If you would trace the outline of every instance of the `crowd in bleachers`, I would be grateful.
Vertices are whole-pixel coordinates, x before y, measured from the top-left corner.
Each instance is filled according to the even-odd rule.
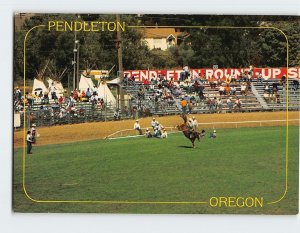
[[[207,76],[203,73],[191,76],[186,66],[177,81],[172,78],[168,80],[164,75],[152,76],[149,80],[137,81],[134,76],[129,77],[126,74],[121,85],[125,88],[128,99],[128,103],[123,103],[122,111],[116,106],[112,109],[109,108],[102,98],[99,98],[96,86],[87,89],[86,91],[74,89],[71,93],[56,93],[56,89],[52,89],[47,92],[40,90],[35,90],[31,93],[26,91],[24,95],[18,86],[14,92],[14,110],[22,114],[24,110],[24,106],[32,112],[43,112],[53,118],[61,119],[71,117],[86,116],[87,108],[91,113],[109,109],[110,112],[105,111],[105,118],[117,120],[128,118],[136,119],[147,116],[184,113],[188,114],[197,113],[215,113],[230,112],[250,110],[257,111],[262,110],[262,107],[251,89],[254,84],[263,86],[263,93],[261,94],[267,102],[271,100],[277,104],[281,103],[284,88],[286,84],[285,76],[280,80],[272,81],[264,79],[261,73],[255,77],[251,68],[240,75],[235,74],[227,75],[223,78],[215,76]],[[294,79],[292,87],[296,92],[299,88],[299,81]],[[103,114],[95,120],[103,120]],[[106,118],[109,113],[111,117]]]
[[[66,92],[57,95],[55,89],[50,92],[37,91],[33,93],[27,92],[23,94],[19,87],[16,87],[14,93],[14,111],[20,113],[22,118],[24,111],[24,106],[29,113],[30,111],[30,122],[34,122],[34,121],[38,116],[52,121],[56,119],[63,119],[69,117],[75,117],[84,116],[87,109],[102,111],[106,108],[106,104],[103,99],[98,97],[98,91],[96,87],[90,90],[89,87],[86,92],[84,91],[79,92],[76,88],[69,94]]]
[[[208,77],[204,74],[199,73],[198,75],[191,76],[187,69],[183,70],[178,81],[171,78],[169,81],[164,75],[152,76],[150,80],[145,79],[141,82],[136,81],[134,76],[129,77],[125,74],[124,81],[124,86],[135,86],[139,89],[137,93],[132,99],[136,98],[139,101],[136,101],[138,106],[143,105],[143,100],[145,100],[145,93],[148,89],[150,94],[147,100],[154,104],[156,113],[159,109],[163,112],[167,113],[167,107],[174,105],[174,103],[178,102],[183,113],[191,113],[197,104],[205,104],[209,111],[210,112],[221,112],[223,107],[223,103],[225,103],[230,111],[242,109],[243,105],[241,98],[241,96],[247,96],[251,91],[251,83],[254,79],[260,82],[264,82],[261,74],[255,78],[251,69],[238,76],[234,72],[231,76],[228,75],[223,79],[213,76]]]

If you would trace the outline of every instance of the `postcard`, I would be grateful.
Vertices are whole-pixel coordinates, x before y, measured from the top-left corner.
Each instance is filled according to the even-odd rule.
[[[298,213],[299,165],[299,87],[300,69],[299,16],[140,14],[84,14],[14,13],[14,44],[13,107],[14,111],[13,174],[13,211],[35,213],[128,213],[151,214],[248,214],[293,215]]]

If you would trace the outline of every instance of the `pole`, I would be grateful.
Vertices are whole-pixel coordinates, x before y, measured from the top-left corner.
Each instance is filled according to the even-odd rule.
[[[76,36],[77,38],[76,34],[76,30],[75,32],[74,37],[74,42],[73,57],[73,63],[72,61],[73,65],[73,90],[75,90],[76,86],[76,38],[77,40]]]
[[[68,71],[68,93],[70,93],[70,73]]]
[[[123,69],[122,50],[122,37],[121,30],[117,30],[117,37],[118,55],[118,59],[119,73],[120,83],[121,83],[119,92],[120,96],[119,101],[120,101],[119,106],[122,113],[124,109],[124,91],[122,87],[123,80],[124,76]],[[116,18],[117,22],[120,22],[120,15],[118,14],[117,13]]]
[[[77,78],[76,87],[79,88],[79,80],[80,76],[79,71],[79,51],[80,45],[78,41],[77,48],[77,73],[76,71],[77,75],[76,74]]]

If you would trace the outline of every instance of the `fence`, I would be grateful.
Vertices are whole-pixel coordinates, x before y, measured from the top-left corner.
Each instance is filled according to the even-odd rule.
[[[228,128],[250,127],[276,126],[286,126],[287,121],[285,120],[263,120],[259,121],[252,121],[230,122],[219,122],[199,123],[198,125],[198,129],[206,129],[211,128],[209,129]],[[138,135],[136,130],[132,129],[124,129],[115,132],[105,137],[104,139],[109,139],[126,138],[144,136],[142,135]],[[179,132],[176,127],[165,127],[168,133],[174,133]],[[288,121],[289,125],[299,125],[299,119],[289,119]],[[143,132],[146,128],[142,128]]]

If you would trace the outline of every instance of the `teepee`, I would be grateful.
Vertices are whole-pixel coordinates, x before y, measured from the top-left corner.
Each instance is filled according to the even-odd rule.
[[[100,85],[98,87],[98,98],[102,98],[104,101],[106,103],[112,107],[116,107],[116,100],[111,91],[108,87],[106,83],[104,82],[100,82]]]
[[[55,81],[50,78],[46,81],[48,82],[49,95],[51,95],[51,92],[55,91],[56,92],[56,96],[58,97],[63,96],[64,91],[65,91],[61,83],[62,82]],[[52,98],[51,96],[50,98]]]
[[[85,93],[89,87],[90,89],[91,91],[94,85],[92,80],[90,79],[92,78],[88,78],[83,75],[82,74],[80,79],[79,86],[79,90],[81,93],[84,89]]]
[[[45,86],[44,82],[35,78],[33,83],[32,94],[35,94],[36,91],[37,96],[42,90],[43,95],[46,92],[48,92],[48,88]]]

